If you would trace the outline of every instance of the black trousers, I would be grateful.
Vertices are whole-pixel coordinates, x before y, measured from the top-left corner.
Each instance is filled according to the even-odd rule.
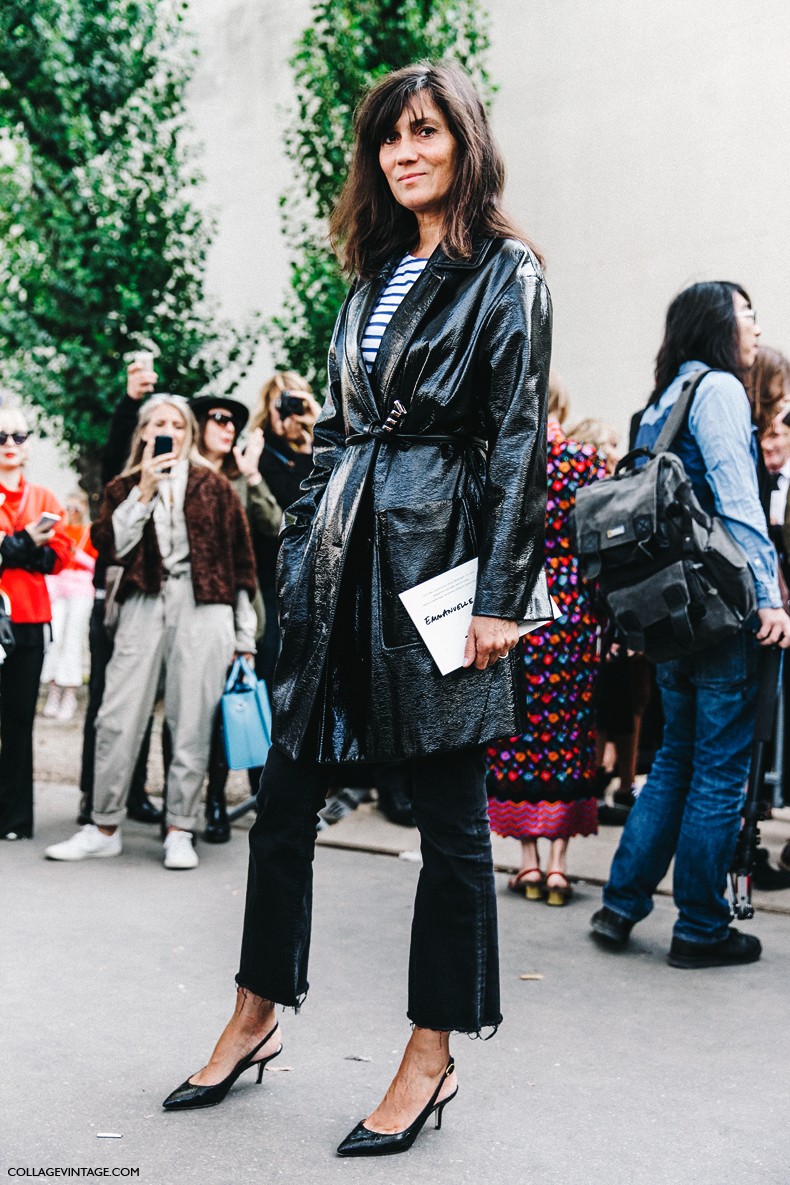
[[[93,808],[95,751],[96,737],[95,722],[101,705],[105,686],[106,670],[113,653],[113,641],[104,629],[104,600],[98,597],[94,602],[89,624],[90,672],[88,686],[88,695],[84,725],[80,783],[81,797],[81,815],[89,815]],[[129,802],[138,802],[144,797],[153,718],[149,722],[135,767],[128,797]]]
[[[44,652],[44,625],[24,625],[14,628],[16,647],[0,667],[0,837],[10,833],[29,838],[33,836],[33,731]]]
[[[414,758],[410,762],[414,813],[421,836],[423,863],[417,888],[412,926],[409,974],[408,1015],[413,1024],[431,1029],[475,1033],[500,1023],[496,902],[482,748]],[[281,1005],[298,1007],[307,993],[312,903],[312,871],[318,810],[323,804],[335,770],[304,756],[295,761],[273,748],[264,769],[258,799],[258,815],[250,833],[250,856],[245,917],[238,984]]]

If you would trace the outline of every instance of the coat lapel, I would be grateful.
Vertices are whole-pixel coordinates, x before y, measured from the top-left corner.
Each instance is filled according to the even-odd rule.
[[[344,337],[344,360],[358,397],[369,412],[371,420],[379,419],[381,410],[378,405],[367,371],[361,347],[362,338],[372,310],[382,290],[384,277],[380,274],[371,280],[363,281],[358,287],[349,304]]]
[[[380,393],[380,401],[385,411],[390,405],[390,388],[399,363],[414,336],[416,327],[422,322],[445,280],[445,276],[434,268],[430,261],[394,314],[382,339],[372,376]]]

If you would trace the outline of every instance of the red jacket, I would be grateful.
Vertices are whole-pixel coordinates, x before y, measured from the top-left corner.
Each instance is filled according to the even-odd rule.
[[[6,534],[10,534],[37,520],[43,511],[61,515],[61,522],[56,525],[55,533],[48,545],[57,555],[54,572],[60,571],[68,561],[71,553],[71,542],[63,527],[63,509],[50,491],[43,487],[27,482],[22,478],[19,489],[15,491],[0,485],[0,539]],[[43,623],[51,621],[51,607],[44,576],[21,569],[0,569],[0,588],[10,599],[12,621],[16,623]]]

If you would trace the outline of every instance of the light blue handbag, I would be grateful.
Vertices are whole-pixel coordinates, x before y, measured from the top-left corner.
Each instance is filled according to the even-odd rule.
[[[221,703],[224,742],[227,764],[230,769],[241,770],[263,766],[271,744],[271,708],[264,680],[258,680],[254,671],[246,660],[240,657],[234,661],[228,677]]]

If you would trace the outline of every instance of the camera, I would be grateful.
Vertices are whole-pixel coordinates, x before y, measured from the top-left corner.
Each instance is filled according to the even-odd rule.
[[[291,416],[304,414],[307,409],[307,402],[303,397],[287,392],[283,392],[276,400],[274,405],[283,420]]]

